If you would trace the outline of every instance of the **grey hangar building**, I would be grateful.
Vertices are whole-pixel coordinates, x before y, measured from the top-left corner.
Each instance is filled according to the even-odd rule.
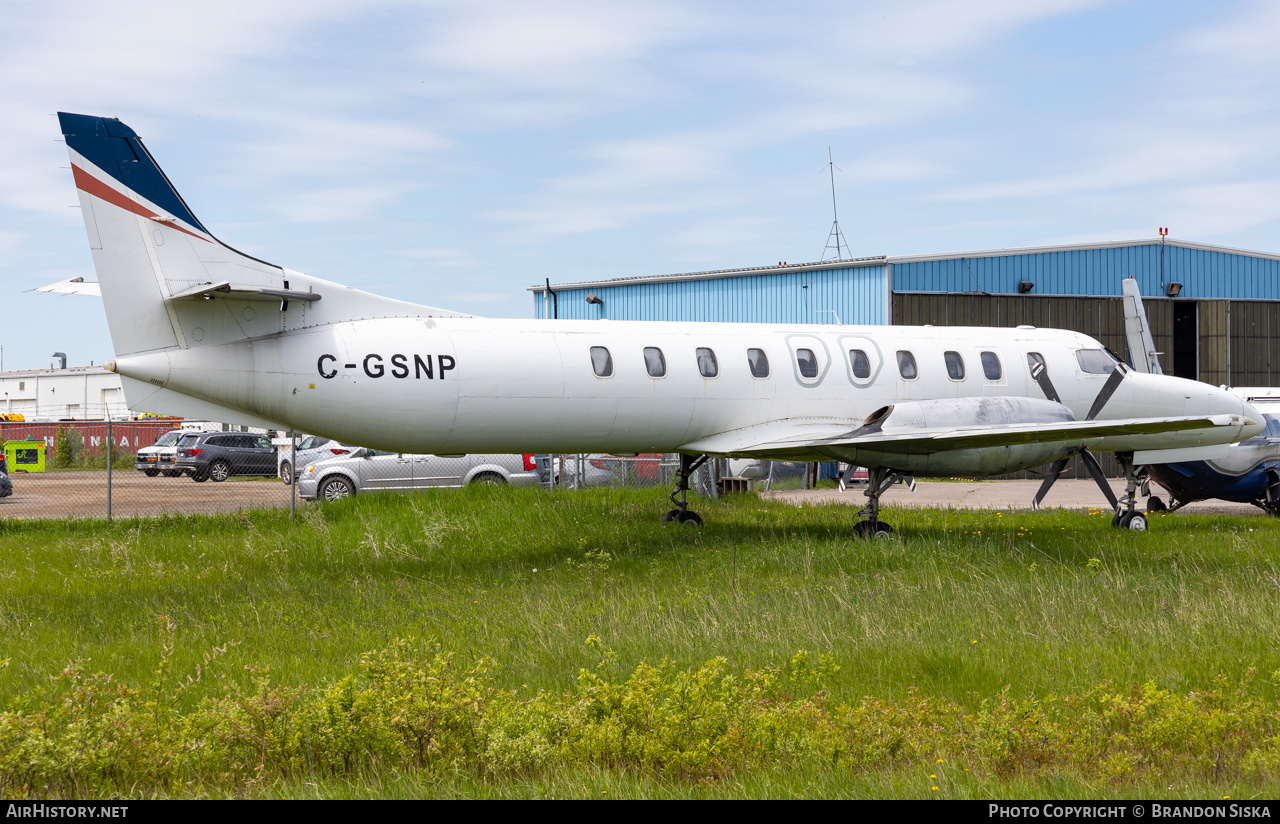
[[[1138,282],[1164,372],[1217,385],[1268,386],[1280,381],[1280,255],[1184,241],[1154,239],[923,255],[887,256],[531,286],[535,318],[869,325],[1037,326],[1075,330],[1096,338],[1122,358],[1126,357],[1121,280],[1132,276]]]

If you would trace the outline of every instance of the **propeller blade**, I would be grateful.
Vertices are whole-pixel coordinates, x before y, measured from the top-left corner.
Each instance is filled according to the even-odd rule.
[[[1032,506],[1033,509],[1039,509],[1043,500],[1069,461],[1070,457],[1066,457],[1054,462],[1046,473],[1042,484],[1033,499]]]
[[[1109,502],[1113,511],[1118,509],[1119,502],[1111,488],[1105,475],[1100,465],[1090,451],[1086,448],[1079,453],[1091,475]]]
[[[1031,364],[1031,375],[1040,387],[1048,400],[1061,403],[1060,398],[1055,388],[1049,378],[1047,367],[1043,361],[1043,357]]]
[[[1126,370],[1117,365],[1110,374],[1106,382],[1095,399],[1086,417],[1086,421],[1093,421],[1102,410],[1123,381]]]

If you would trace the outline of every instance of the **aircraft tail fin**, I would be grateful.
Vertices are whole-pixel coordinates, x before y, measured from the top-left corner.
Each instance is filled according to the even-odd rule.
[[[303,327],[363,317],[448,316],[457,313],[385,298],[310,277],[239,252],[216,239],[190,209],[133,129],[115,118],[59,113],[116,355],[120,357],[177,347],[188,348],[234,342]],[[326,293],[338,300],[320,301]]]
[[[1143,306],[1137,282],[1132,278],[1125,278],[1122,283],[1126,341],[1133,367],[1138,371],[1158,375],[1163,374],[1153,340],[1147,315]]]
[[[67,144],[80,203],[116,354],[124,355],[172,347],[189,347],[203,337],[194,331],[205,327],[198,318],[185,319],[173,299],[202,285],[234,280],[260,288],[287,289],[285,270],[243,254],[219,242],[195,216],[133,130],[117,119],[59,112],[60,125]]]

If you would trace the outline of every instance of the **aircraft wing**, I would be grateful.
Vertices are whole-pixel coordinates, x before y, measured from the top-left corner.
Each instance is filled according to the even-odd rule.
[[[964,426],[949,428],[928,427],[912,431],[882,432],[877,426],[841,425],[837,421],[783,420],[721,433],[686,443],[679,448],[681,452],[756,457],[780,460],[809,460],[829,457],[828,450],[844,448],[873,449],[878,452],[916,455],[955,450],[989,448],[1025,444],[1084,441],[1126,435],[1146,435],[1223,427],[1243,427],[1251,422],[1241,415],[1204,416],[1140,418],[1117,420],[1038,422]]]

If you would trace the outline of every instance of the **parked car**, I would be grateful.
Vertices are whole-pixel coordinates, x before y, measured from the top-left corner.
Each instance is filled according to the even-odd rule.
[[[468,455],[457,457],[383,452],[359,447],[349,454],[310,464],[299,476],[298,495],[304,499],[337,500],[367,491],[380,490],[401,490],[463,486],[471,484],[493,484],[519,486],[537,485],[544,479],[538,468],[538,457],[532,454],[514,455]]]
[[[319,461],[350,454],[361,447],[342,443],[319,436],[307,436],[296,445],[292,462],[287,456],[280,458],[278,474],[286,484],[292,483],[297,475],[303,472],[311,464]]]
[[[211,479],[218,483],[234,475],[275,475],[277,463],[276,448],[265,435],[227,432],[185,433],[177,443],[176,468],[190,475],[194,481],[201,482]]]
[[[183,475],[182,470],[176,468],[176,459],[177,445],[184,432],[183,430],[171,430],[161,435],[153,445],[140,448],[137,453],[134,467],[149,477],[155,477],[162,472],[169,477],[174,477]]]
[[[0,460],[0,498],[10,497],[13,493],[13,487],[12,482],[7,472],[3,470],[4,462]]]

